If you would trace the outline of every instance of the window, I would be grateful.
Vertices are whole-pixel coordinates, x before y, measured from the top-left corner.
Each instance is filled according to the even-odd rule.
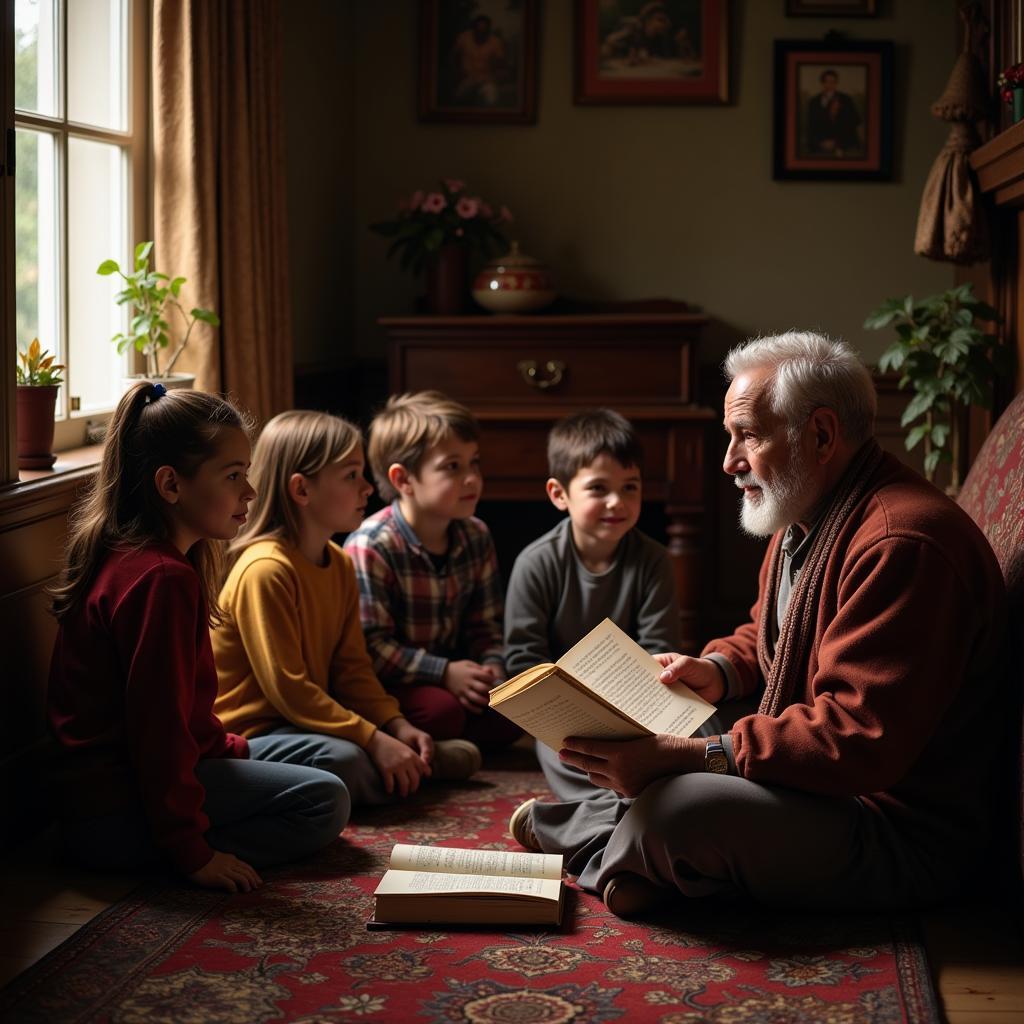
[[[105,418],[122,392],[122,376],[135,370],[129,355],[119,356],[109,337],[127,327],[127,311],[113,302],[119,278],[96,276],[97,265],[111,256],[126,267],[136,238],[148,237],[146,182],[147,144],[146,13],[144,0],[14,0],[13,36],[6,59],[13,59],[14,190],[14,283],[16,347],[23,348],[35,337],[67,367],[58,399],[56,449],[84,444],[87,421]]]

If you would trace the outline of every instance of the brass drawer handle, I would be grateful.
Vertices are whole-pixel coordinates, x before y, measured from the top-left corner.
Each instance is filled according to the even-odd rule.
[[[534,360],[521,360],[517,366],[525,382],[532,387],[543,390],[555,387],[562,381],[566,368],[563,362],[556,360],[550,360],[545,363],[544,370],[549,376],[545,378],[538,377],[538,363]]]

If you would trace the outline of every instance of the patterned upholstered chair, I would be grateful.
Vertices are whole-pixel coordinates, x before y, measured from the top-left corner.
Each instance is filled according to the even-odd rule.
[[[1006,835],[1006,845],[1016,845],[1017,870],[1024,875],[1024,730],[1021,723],[1024,710],[1024,393],[1020,393],[1009,405],[986,440],[964,484],[959,500],[961,505],[984,531],[1000,563],[1010,596],[1011,614],[1007,643],[1008,700],[1014,705],[1013,733],[1009,738],[1011,749],[1007,774],[1012,783],[1012,800],[1016,807],[1015,829]]]

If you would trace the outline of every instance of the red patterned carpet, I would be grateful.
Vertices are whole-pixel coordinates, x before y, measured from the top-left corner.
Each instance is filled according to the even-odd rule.
[[[937,1006],[918,931],[912,919],[871,916],[811,916],[676,904],[659,919],[641,925],[616,920],[593,895],[572,891],[562,931],[454,930],[366,931],[374,889],[394,842],[511,848],[504,826],[514,805],[544,788],[539,772],[516,768],[486,771],[470,784],[432,788],[405,806],[362,812],[340,840],[313,862],[267,874],[260,893],[230,897],[153,880],[99,917],[0,993],[0,1020],[21,1024],[92,1021],[150,1024],[376,1021],[443,1022],[475,1024],[589,1024],[607,1021],[736,1024],[838,1024],[939,1021]]]

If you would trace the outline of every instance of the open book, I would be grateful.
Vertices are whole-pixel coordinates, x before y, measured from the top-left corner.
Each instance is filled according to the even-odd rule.
[[[561,855],[396,844],[391,852],[390,867],[376,889],[375,923],[497,923],[561,923],[563,891]]]
[[[554,664],[546,663],[527,670],[498,685],[490,692],[489,705],[556,751],[567,736],[609,739],[629,739],[659,733],[690,737],[714,712],[716,708],[680,682],[668,686],[658,680],[662,669],[658,662],[607,617]]]

